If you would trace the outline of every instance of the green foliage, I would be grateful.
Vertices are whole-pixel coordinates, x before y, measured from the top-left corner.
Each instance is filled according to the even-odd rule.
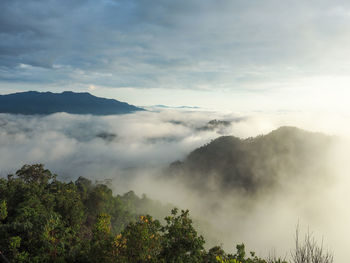
[[[0,200],[0,221],[6,219],[8,213],[7,212],[7,205],[6,200],[2,200],[1,202]]]
[[[91,242],[90,257],[92,262],[111,262],[112,255],[111,253],[112,249],[112,245],[113,239],[111,234],[111,219],[110,215],[106,214],[100,214],[97,219],[92,231],[93,233]]]
[[[216,259],[218,263],[242,263],[241,261],[234,259],[223,259],[222,257],[218,256],[217,255]]]
[[[15,237],[10,238],[9,243],[9,248],[13,251],[20,247],[21,238],[17,236]]]
[[[14,236],[16,237],[11,237],[9,240],[9,250],[12,254],[13,257],[16,262],[26,262],[28,258],[28,254],[25,252],[19,252],[18,247],[19,249],[21,242],[21,238],[18,236]]]
[[[161,226],[158,220],[153,220],[152,216],[146,215],[148,216],[141,216],[139,220],[135,223],[131,223],[126,227],[122,233],[116,236],[114,242],[115,250],[115,254],[118,262],[159,262],[160,260],[159,256],[162,248],[161,243],[162,237],[160,233]]]
[[[238,244],[236,247],[236,253],[233,255],[227,254],[229,255],[224,254],[218,255],[216,258],[217,262],[222,263],[287,263],[287,262],[280,259],[274,259],[268,260],[257,257],[254,252],[250,252],[250,257],[247,257],[246,254],[245,249],[245,245],[243,244]]]
[[[176,208],[171,211],[171,216],[165,217],[166,225],[161,229],[164,233],[163,248],[161,255],[167,262],[199,262],[203,255],[204,251],[203,246],[205,242],[203,236],[198,236],[196,231],[192,225],[192,221],[189,216],[189,212],[187,209],[186,211],[182,210],[180,215],[177,215],[178,211]]]
[[[52,175],[50,171],[46,169],[44,169],[44,165],[42,164],[36,164],[32,165],[24,165],[21,169],[16,172],[16,175],[23,181],[30,184],[31,183],[37,183],[34,185],[39,186],[43,186],[47,185],[49,181],[55,179],[57,175]]]
[[[8,175],[8,179],[0,179],[0,248],[6,257],[15,262],[98,262],[94,259],[105,250],[106,255],[112,256],[108,251],[112,251],[114,236],[122,231],[129,222],[137,219],[139,207],[145,206],[145,202],[152,203],[148,198],[140,198],[133,194],[128,193],[123,196],[113,196],[111,189],[102,184],[94,184],[88,179],[81,177],[75,182],[62,182],[41,164],[25,165],[13,175]]]
[[[207,251],[204,248],[205,239],[197,233],[187,210],[172,209],[170,215],[166,217],[163,224],[148,215],[139,215],[147,213],[147,207],[159,207],[158,203],[153,202],[144,195],[141,199],[131,191],[123,195],[113,196],[112,190],[103,184],[95,184],[85,178],[81,177],[74,182],[62,182],[41,164],[23,166],[15,175],[9,175],[7,179],[0,179],[0,249],[11,262],[29,263],[64,262],[89,263],[130,263],[202,263],[286,263],[281,261],[267,261],[256,256],[251,252],[249,258],[246,254],[244,243],[236,246],[237,251],[234,255],[228,254],[218,245]]]
[[[203,258],[203,262],[208,263],[217,263],[218,261],[221,262],[225,262],[226,254],[224,250],[219,246],[215,246],[210,249],[209,250]]]

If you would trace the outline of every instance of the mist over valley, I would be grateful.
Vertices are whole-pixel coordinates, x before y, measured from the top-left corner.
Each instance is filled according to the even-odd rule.
[[[13,173],[24,164],[42,163],[64,181],[75,181],[81,176],[93,181],[106,182],[116,195],[134,191],[140,196],[144,194],[168,207],[174,206],[190,210],[200,233],[207,239],[207,246],[221,244],[228,251],[233,251],[233,244],[241,242],[261,255],[268,255],[273,248],[279,255],[289,255],[293,242],[295,227],[299,222],[304,232],[308,228],[315,232],[318,239],[324,236],[325,241],[340,259],[345,252],[347,239],[342,236],[344,224],[349,216],[345,209],[347,194],[344,189],[348,181],[344,168],[347,164],[346,149],[346,138],[341,134],[329,134],[320,127],[310,131],[286,125],[297,124],[302,127],[302,123],[293,123],[294,113],[277,114],[263,113],[239,114],[188,109],[155,109],[149,108],[145,111],[122,115],[101,116],[60,113],[43,116],[0,114],[0,164],[2,176]],[[167,210],[157,210],[153,209],[144,210],[162,217]],[[310,121],[304,125],[310,127]]]

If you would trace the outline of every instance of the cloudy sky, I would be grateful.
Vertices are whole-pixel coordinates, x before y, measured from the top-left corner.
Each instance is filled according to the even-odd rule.
[[[350,2],[329,0],[306,1],[302,0],[191,0],[48,0],[1,0],[0,5],[0,94],[18,91],[33,90],[59,92],[64,90],[87,91],[99,96],[115,98],[139,105],[167,104],[172,105],[196,105],[202,107],[235,110],[319,110],[325,108],[350,113],[350,107],[345,105],[350,94],[347,90],[350,83]]]

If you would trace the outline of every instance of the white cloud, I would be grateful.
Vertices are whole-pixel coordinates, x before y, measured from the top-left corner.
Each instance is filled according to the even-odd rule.
[[[75,179],[79,176],[100,180],[106,178],[112,179],[113,190],[118,194],[134,189],[138,194],[145,193],[154,198],[190,209],[193,215],[205,221],[209,225],[199,225],[200,231],[205,232],[210,242],[217,244],[224,243],[225,249],[230,250],[235,243],[245,242],[249,248],[266,255],[273,246],[282,257],[293,245],[293,232],[298,219],[304,227],[310,226],[318,235],[324,235],[328,244],[332,245],[338,259],[347,258],[348,237],[342,235],[350,216],[347,211],[348,161],[346,144],[335,150],[330,161],[335,174],[333,183],[317,184],[305,181],[301,184],[291,182],[287,187],[268,195],[260,195],[258,200],[242,199],[239,193],[224,194],[216,191],[203,195],[184,186],[183,182],[162,180],[158,177],[171,162],[182,159],[192,150],[207,143],[220,135],[233,135],[244,138],[267,133],[282,125],[294,125],[311,130],[344,135],[349,134],[348,120],[347,116],[320,116],[298,112],[260,113],[241,114],[201,111],[175,110],[164,110],[159,112],[146,111],[123,115],[109,116],[74,115],[62,113],[46,116],[28,116],[0,114],[0,171],[2,175],[13,172],[26,163],[43,163],[51,170],[67,180]],[[212,119],[232,121],[232,125],[214,130],[199,129]]]

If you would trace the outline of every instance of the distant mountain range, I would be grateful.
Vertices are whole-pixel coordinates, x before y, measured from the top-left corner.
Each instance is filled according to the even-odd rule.
[[[282,127],[266,135],[258,136],[254,138],[242,139],[231,136],[223,136],[216,139],[208,144],[196,149],[188,155],[184,161],[179,161],[172,163],[167,173],[178,179],[185,180],[186,184],[201,191],[229,191],[233,190],[254,193],[259,191],[281,186],[292,181],[306,182],[308,180],[321,181],[330,176],[328,167],[330,150],[335,138],[318,133],[309,132],[293,127]]]
[[[24,114],[26,115],[39,114],[43,115],[64,112],[74,114],[110,115],[130,113],[132,112],[144,110],[144,109],[116,100],[97,97],[87,93],[77,93],[70,91],[66,91],[61,93],[43,92],[30,91],[26,92],[16,93],[5,95],[0,95],[0,113]]]

